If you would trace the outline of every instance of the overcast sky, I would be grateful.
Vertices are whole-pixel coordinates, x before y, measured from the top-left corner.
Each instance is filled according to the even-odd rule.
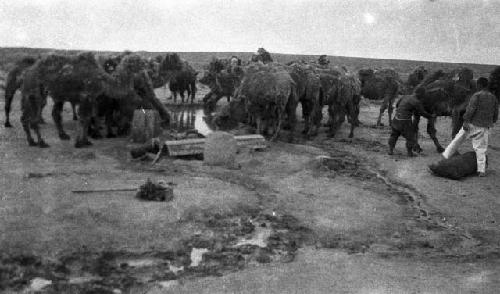
[[[104,50],[187,51],[254,51],[261,46],[272,52],[304,54],[322,54],[379,58],[390,58],[456,62],[466,62],[500,64],[500,0],[308,0],[90,0],[0,0],[0,47],[9,46]]]

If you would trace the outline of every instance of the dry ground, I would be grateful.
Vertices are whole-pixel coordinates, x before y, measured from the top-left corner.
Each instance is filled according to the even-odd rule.
[[[326,139],[324,131],[314,140],[298,144],[272,143],[266,152],[241,151],[238,155],[239,171],[205,166],[201,161],[166,158],[152,168],[149,162],[132,161],[128,154],[130,143],[125,139],[96,140],[90,149],[74,149],[71,142],[59,141],[48,107],[43,114],[49,124],[43,126],[43,133],[51,148],[39,149],[28,146],[19,121],[19,96],[14,100],[13,129],[0,128],[0,253],[0,290],[8,293],[25,291],[36,276],[53,282],[43,289],[47,293],[497,293],[500,288],[500,197],[498,192],[500,185],[500,138],[498,125],[492,132],[490,143],[490,172],[487,178],[471,177],[459,182],[433,177],[426,166],[440,158],[426,134],[422,138],[424,154],[412,159],[404,157],[404,141],[397,142],[400,153],[392,157],[385,154],[389,128],[372,128],[379,110],[377,105],[364,103],[360,117],[362,126],[355,131],[355,139],[347,140],[347,124],[335,139]],[[130,186],[135,188],[148,177],[174,183],[175,199],[170,203],[138,201],[132,192],[77,194],[70,192],[77,189]],[[439,119],[438,136],[446,144],[449,140],[449,119]],[[339,163],[329,168],[317,165],[317,155],[331,155]],[[69,105],[64,111],[64,124],[70,135],[75,133]],[[200,259],[196,248],[205,248],[209,251]],[[468,142],[462,149],[471,149]]]

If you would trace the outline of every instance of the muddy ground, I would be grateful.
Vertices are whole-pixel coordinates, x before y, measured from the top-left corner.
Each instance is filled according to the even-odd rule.
[[[487,178],[470,177],[459,182],[435,177],[427,171],[427,165],[440,159],[432,143],[422,131],[424,153],[415,158],[404,156],[404,140],[398,142],[396,155],[388,156],[385,149],[390,129],[373,127],[378,111],[378,104],[363,102],[360,118],[362,126],[356,130],[354,140],[347,139],[348,126],[344,125],[337,138],[327,139],[324,128],[318,137],[310,141],[300,139],[294,144],[280,142],[270,143],[268,149],[260,152],[241,149],[237,157],[240,169],[205,166],[201,160],[187,160],[165,157],[153,167],[150,161],[132,160],[128,151],[135,146],[126,139],[104,139],[85,149],[74,149],[71,141],[60,141],[50,116],[50,107],[43,112],[48,124],[43,126],[43,133],[51,148],[41,149],[28,146],[19,121],[19,99],[15,97],[12,129],[0,128],[0,250],[0,293],[28,293],[39,289],[41,293],[497,293],[500,288],[500,173],[500,138],[498,125],[492,130],[489,153],[490,166]],[[78,194],[71,190],[137,187],[148,178],[173,184],[175,199],[170,202],[150,202],[137,199],[134,192],[105,192]],[[438,119],[438,136],[445,144],[449,142],[449,119]],[[76,126],[68,104],[64,112],[64,126],[74,137]],[[323,155],[334,158],[325,164],[316,159]],[[469,142],[462,149],[471,149]]]

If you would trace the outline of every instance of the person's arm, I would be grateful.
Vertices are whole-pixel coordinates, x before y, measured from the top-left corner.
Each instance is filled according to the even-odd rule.
[[[423,105],[418,99],[414,105],[417,114],[424,117],[428,119],[432,118],[433,116],[424,109]]]
[[[475,112],[476,112],[478,101],[478,95],[476,92],[471,98],[466,108],[466,111],[463,117],[464,123],[470,123]]]

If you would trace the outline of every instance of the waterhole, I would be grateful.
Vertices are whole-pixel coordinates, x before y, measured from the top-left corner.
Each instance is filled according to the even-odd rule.
[[[207,113],[201,106],[180,105],[178,106],[169,106],[169,110],[171,115],[171,129],[175,130],[178,132],[184,132],[190,130],[195,130],[199,133],[205,136],[212,132],[214,129],[213,125],[210,122],[212,117],[212,113]]]

